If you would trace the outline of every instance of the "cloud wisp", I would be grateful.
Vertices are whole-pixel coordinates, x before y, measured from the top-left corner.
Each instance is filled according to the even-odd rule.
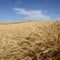
[[[29,10],[22,8],[14,8],[13,10],[17,13],[21,15],[26,16],[25,18],[28,19],[46,19],[44,20],[49,19],[49,15],[48,17],[47,15],[42,12],[44,11],[38,10]]]

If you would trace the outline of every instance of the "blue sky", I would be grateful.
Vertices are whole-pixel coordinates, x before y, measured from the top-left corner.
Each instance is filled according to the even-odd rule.
[[[60,0],[0,0],[0,22],[13,22],[20,21],[33,20],[60,20]]]

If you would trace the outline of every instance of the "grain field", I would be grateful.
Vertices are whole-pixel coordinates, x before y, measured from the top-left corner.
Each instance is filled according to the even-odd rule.
[[[9,23],[0,23],[0,60],[60,60],[60,21],[29,21],[31,22],[27,21],[29,22],[23,22]]]

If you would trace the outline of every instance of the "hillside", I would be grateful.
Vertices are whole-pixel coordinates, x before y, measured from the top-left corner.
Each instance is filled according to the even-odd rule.
[[[29,22],[23,22],[9,23],[0,23],[0,60],[60,60],[60,21],[31,21]]]

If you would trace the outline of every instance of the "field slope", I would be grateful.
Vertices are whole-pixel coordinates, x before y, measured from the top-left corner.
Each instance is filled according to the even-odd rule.
[[[8,23],[0,23],[0,60],[60,60],[60,21],[29,21],[27,22],[22,22]]]

